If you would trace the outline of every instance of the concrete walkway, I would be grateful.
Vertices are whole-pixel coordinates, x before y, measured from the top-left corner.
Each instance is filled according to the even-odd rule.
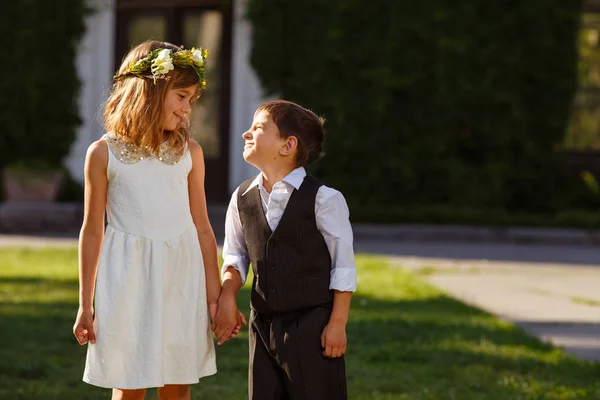
[[[593,361],[600,361],[600,249],[593,246],[555,245],[535,245],[491,243],[387,242],[369,240],[356,243],[355,250],[388,255],[394,264],[412,271],[440,288],[454,298],[517,324],[530,333],[563,348],[573,355]]]
[[[64,248],[77,247],[78,243],[78,239],[73,237],[38,236],[12,235],[0,234],[0,252],[2,247],[18,247],[41,248],[49,247],[60,248]]]
[[[592,245],[495,243],[489,242],[408,241],[397,238],[386,239],[380,235],[358,237],[355,244],[355,252],[367,252],[389,256],[393,263],[416,273],[439,287],[450,295],[464,302],[516,323],[530,333],[564,348],[572,354],[589,360],[600,361],[600,249]],[[0,235],[0,248],[9,246],[48,247],[75,247],[78,239],[71,237],[39,237]]]
[[[464,302],[516,323],[530,333],[564,348],[574,355],[591,360],[600,361],[600,269],[596,266],[583,266],[479,261],[467,260],[448,260],[395,257],[394,262],[422,276],[452,296]]]

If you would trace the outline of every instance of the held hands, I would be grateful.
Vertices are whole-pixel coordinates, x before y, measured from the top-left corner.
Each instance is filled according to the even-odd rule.
[[[220,345],[231,339],[235,338],[240,331],[241,327],[246,325],[247,323],[245,316],[238,308],[236,302],[235,295],[230,295],[222,293],[219,299],[218,304],[209,306],[209,308],[213,322],[211,328],[218,340],[217,344]]]
[[[92,308],[86,309],[80,307],[78,311],[75,323],[73,327],[73,332],[79,344],[83,345],[89,342],[92,344],[96,344],[96,337],[93,326],[94,316],[93,318],[94,313]]]
[[[329,322],[324,329],[321,336],[321,345],[324,350],[322,354],[326,357],[333,358],[338,358],[345,354],[347,342],[345,328],[345,324],[329,321]]]

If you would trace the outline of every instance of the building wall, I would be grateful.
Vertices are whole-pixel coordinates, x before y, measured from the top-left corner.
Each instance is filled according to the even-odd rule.
[[[87,17],[86,24],[86,32],[80,43],[79,53],[76,62],[81,85],[79,99],[80,115],[82,123],[78,130],[77,136],[72,146],[71,151],[64,163],[76,181],[83,182],[84,178],[83,170],[87,148],[94,141],[100,138],[104,132],[101,111],[102,105],[106,98],[112,81],[113,71],[115,20],[115,0],[89,0],[91,5],[96,11]]]
[[[245,162],[242,156],[244,141],[241,136],[251,125],[254,112],[264,100],[259,81],[250,64],[251,38],[251,25],[244,17],[244,0],[234,0],[232,43],[232,80],[230,134],[230,146],[229,187],[231,193],[243,181],[258,173],[256,169]]]
[[[114,55],[116,8],[116,0],[90,0],[97,11],[88,17],[86,22],[87,30],[81,42],[77,63],[78,72],[82,83],[79,101],[82,122],[70,153],[65,162],[73,177],[80,182],[84,180],[83,172],[86,150],[91,143],[101,137],[104,132],[102,121],[101,109],[110,88],[114,71]],[[256,174],[257,170],[245,163],[242,157],[243,142],[241,134],[251,126],[254,110],[264,101],[258,80],[250,64],[251,36],[251,24],[244,19],[244,0],[233,1],[234,11],[231,74],[232,80],[230,98],[230,132],[225,133],[230,135],[229,179],[228,186],[231,193],[244,180]]]

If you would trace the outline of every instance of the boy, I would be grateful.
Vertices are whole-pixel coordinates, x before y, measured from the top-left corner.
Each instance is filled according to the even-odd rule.
[[[239,323],[235,296],[245,281],[251,262],[254,274],[251,296],[249,388],[249,400],[305,399],[316,400],[342,400],[347,398],[344,356],[346,349],[346,326],[352,293],[356,288],[356,273],[353,250],[353,241],[348,208],[341,193],[324,185],[305,171],[304,166],[318,159],[322,153],[324,138],[323,120],[312,112],[292,102],[279,100],[265,103],[256,111],[251,129],[242,135],[245,140],[244,159],[262,172],[257,177],[246,181],[233,193],[226,217],[226,235],[223,250],[223,285],[218,308],[219,317],[231,323],[216,326],[215,333],[221,343],[226,341]]]

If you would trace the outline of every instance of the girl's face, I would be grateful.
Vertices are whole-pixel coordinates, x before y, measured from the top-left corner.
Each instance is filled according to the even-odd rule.
[[[174,131],[183,119],[184,118],[188,117],[191,111],[191,105],[197,95],[198,84],[184,88],[172,88],[167,91],[164,102],[162,118],[161,122],[163,130],[170,131]]]
[[[260,166],[271,161],[279,156],[279,152],[286,141],[281,136],[278,128],[267,111],[263,110],[255,114],[253,123],[250,129],[242,135],[245,141],[243,156],[248,163],[260,169]]]

